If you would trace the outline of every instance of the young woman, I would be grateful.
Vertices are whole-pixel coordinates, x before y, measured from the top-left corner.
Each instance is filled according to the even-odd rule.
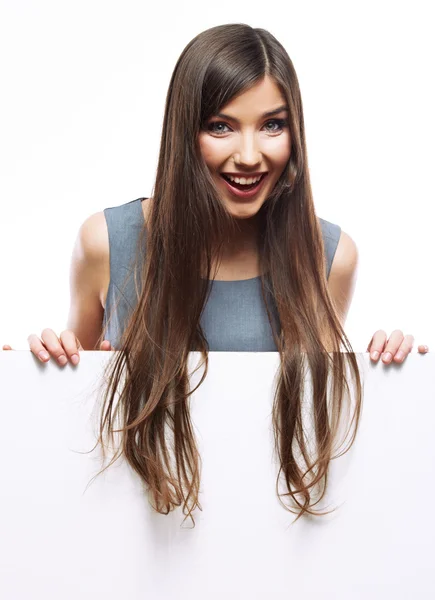
[[[67,330],[58,337],[50,328],[29,337],[30,350],[44,362],[50,354],[61,364],[79,362],[79,350],[122,350],[114,355],[101,418],[100,443],[106,430],[109,435],[116,415],[123,426],[122,453],[149,488],[154,508],[163,514],[182,504],[188,515],[199,505],[200,463],[189,414],[188,353],[193,350],[201,352],[207,369],[207,351],[278,351],[282,362],[273,413],[276,447],[289,494],[301,513],[315,514],[312,492],[319,483],[323,496],[347,382],[344,369],[346,360],[355,380],[355,434],[361,407],[361,383],[357,362],[343,328],[353,294],[357,264],[357,249],[351,237],[335,225],[316,216],[310,184],[301,97],[295,69],[285,49],[269,32],[240,24],[218,26],[201,33],[188,44],[175,66],[167,97],[158,166],[152,197],[140,199],[91,215],[81,226],[73,254],[71,273],[71,303]],[[383,362],[401,362],[412,349],[413,337],[395,330],[388,341],[384,330],[374,333],[368,347],[374,361],[384,352]],[[313,389],[313,419],[317,443],[315,455],[308,454],[301,422],[305,355],[311,372]],[[175,468],[172,464],[165,434],[169,431],[173,437]],[[115,414],[111,414],[117,392],[121,396]],[[332,395],[327,393],[328,375],[333,379]],[[122,385],[120,373],[126,365],[128,374]]]

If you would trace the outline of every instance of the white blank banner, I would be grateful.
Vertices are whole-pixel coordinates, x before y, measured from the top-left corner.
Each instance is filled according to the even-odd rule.
[[[103,599],[202,600],[282,598],[328,600],[435,599],[435,513],[433,509],[435,486],[435,355],[410,355],[403,365],[371,365],[367,354],[357,354],[364,382],[364,408],[356,442],[348,453],[332,462],[328,494],[321,506],[339,507],[329,516],[302,518],[290,527],[295,517],[281,506],[275,491],[277,468],[273,457],[271,415],[273,384],[280,357],[275,353],[210,353],[209,375],[192,397],[191,412],[202,463],[200,504],[204,510],[194,512],[195,529],[178,509],[166,516],[154,513],[137,476],[122,458],[85,489],[89,481],[100,470],[100,450],[83,454],[94,446],[97,417],[95,409],[96,387],[110,354],[103,352],[82,352],[79,367],[38,364],[29,351],[0,352],[0,393],[2,426],[0,440],[1,481],[0,498],[0,590],[4,600],[88,600]],[[195,365],[199,355],[191,353],[191,366]]]

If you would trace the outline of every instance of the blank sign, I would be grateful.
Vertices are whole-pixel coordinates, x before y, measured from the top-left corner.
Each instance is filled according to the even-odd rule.
[[[38,364],[29,351],[0,352],[1,418],[0,564],[1,596],[8,600],[166,599],[171,600],[264,599],[275,598],[333,600],[435,598],[434,556],[435,522],[433,503],[435,488],[435,357],[431,354],[409,356],[403,365],[370,364],[368,354],[357,354],[364,384],[363,414],[356,441],[349,452],[331,463],[328,493],[319,508],[337,508],[331,515],[298,519],[283,508],[276,494],[277,463],[273,451],[271,409],[279,358],[277,353],[210,353],[208,376],[191,399],[191,412],[202,463],[200,503],[203,511],[195,511],[195,529],[178,508],[167,516],[155,513],[148,502],[147,491],[123,458],[87,486],[101,466],[99,448],[89,453],[96,441],[98,410],[96,403],[98,383],[111,352],[82,352],[79,367]],[[190,354],[191,371],[197,363],[199,354]],[[192,385],[198,381],[202,372],[193,375]]]

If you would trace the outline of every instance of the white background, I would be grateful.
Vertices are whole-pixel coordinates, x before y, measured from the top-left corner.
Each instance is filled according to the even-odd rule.
[[[358,281],[346,328],[356,351],[365,351],[373,332],[380,327],[389,333],[396,328],[415,335],[415,351],[419,343],[435,344],[435,327],[431,318],[434,305],[432,223],[435,121],[433,9],[433,2],[304,2],[288,0],[275,2],[159,3],[131,0],[119,2],[97,0],[49,1],[2,0],[0,16],[0,199],[1,203],[0,242],[1,299],[0,304],[0,347],[7,342],[17,349],[27,349],[27,336],[49,326],[59,333],[66,327],[69,302],[69,262],[79,225],[91,214],[150,194],[156,167],[165,97],[172,70],[185,45],[201,31],[219,24],[239,22],[267,29],[285,46],[296,68],[302,92],[311,177],[318,216],[338,224],[355,240],[361,254]]]

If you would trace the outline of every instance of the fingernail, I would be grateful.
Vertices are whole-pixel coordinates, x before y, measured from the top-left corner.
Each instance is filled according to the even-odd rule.
[[[386,362],[390,362],[392,358],[392,354],[390,352],[387,352],[383,353],[383,360]]]
[[[403,360],[405,356],[404,352],[400,350],[396,353],[395,358],[398,360]]]
[[[79,360],[79,356],[77,354],[73,354],[71,357],[71,360],[74,365],[78,364]]]
[[[379,352],[377,351],[373,351],[371,354],[371,358],[374,360],[378,360],[379,356]]]
[[[47,352],[43,351],[40,351],[38,355],[41,360],[48,360],[49,356]]]
[[[58,358],[58,360],[59,364],[63,366],[67,363],[67,358],[63,355]]]

